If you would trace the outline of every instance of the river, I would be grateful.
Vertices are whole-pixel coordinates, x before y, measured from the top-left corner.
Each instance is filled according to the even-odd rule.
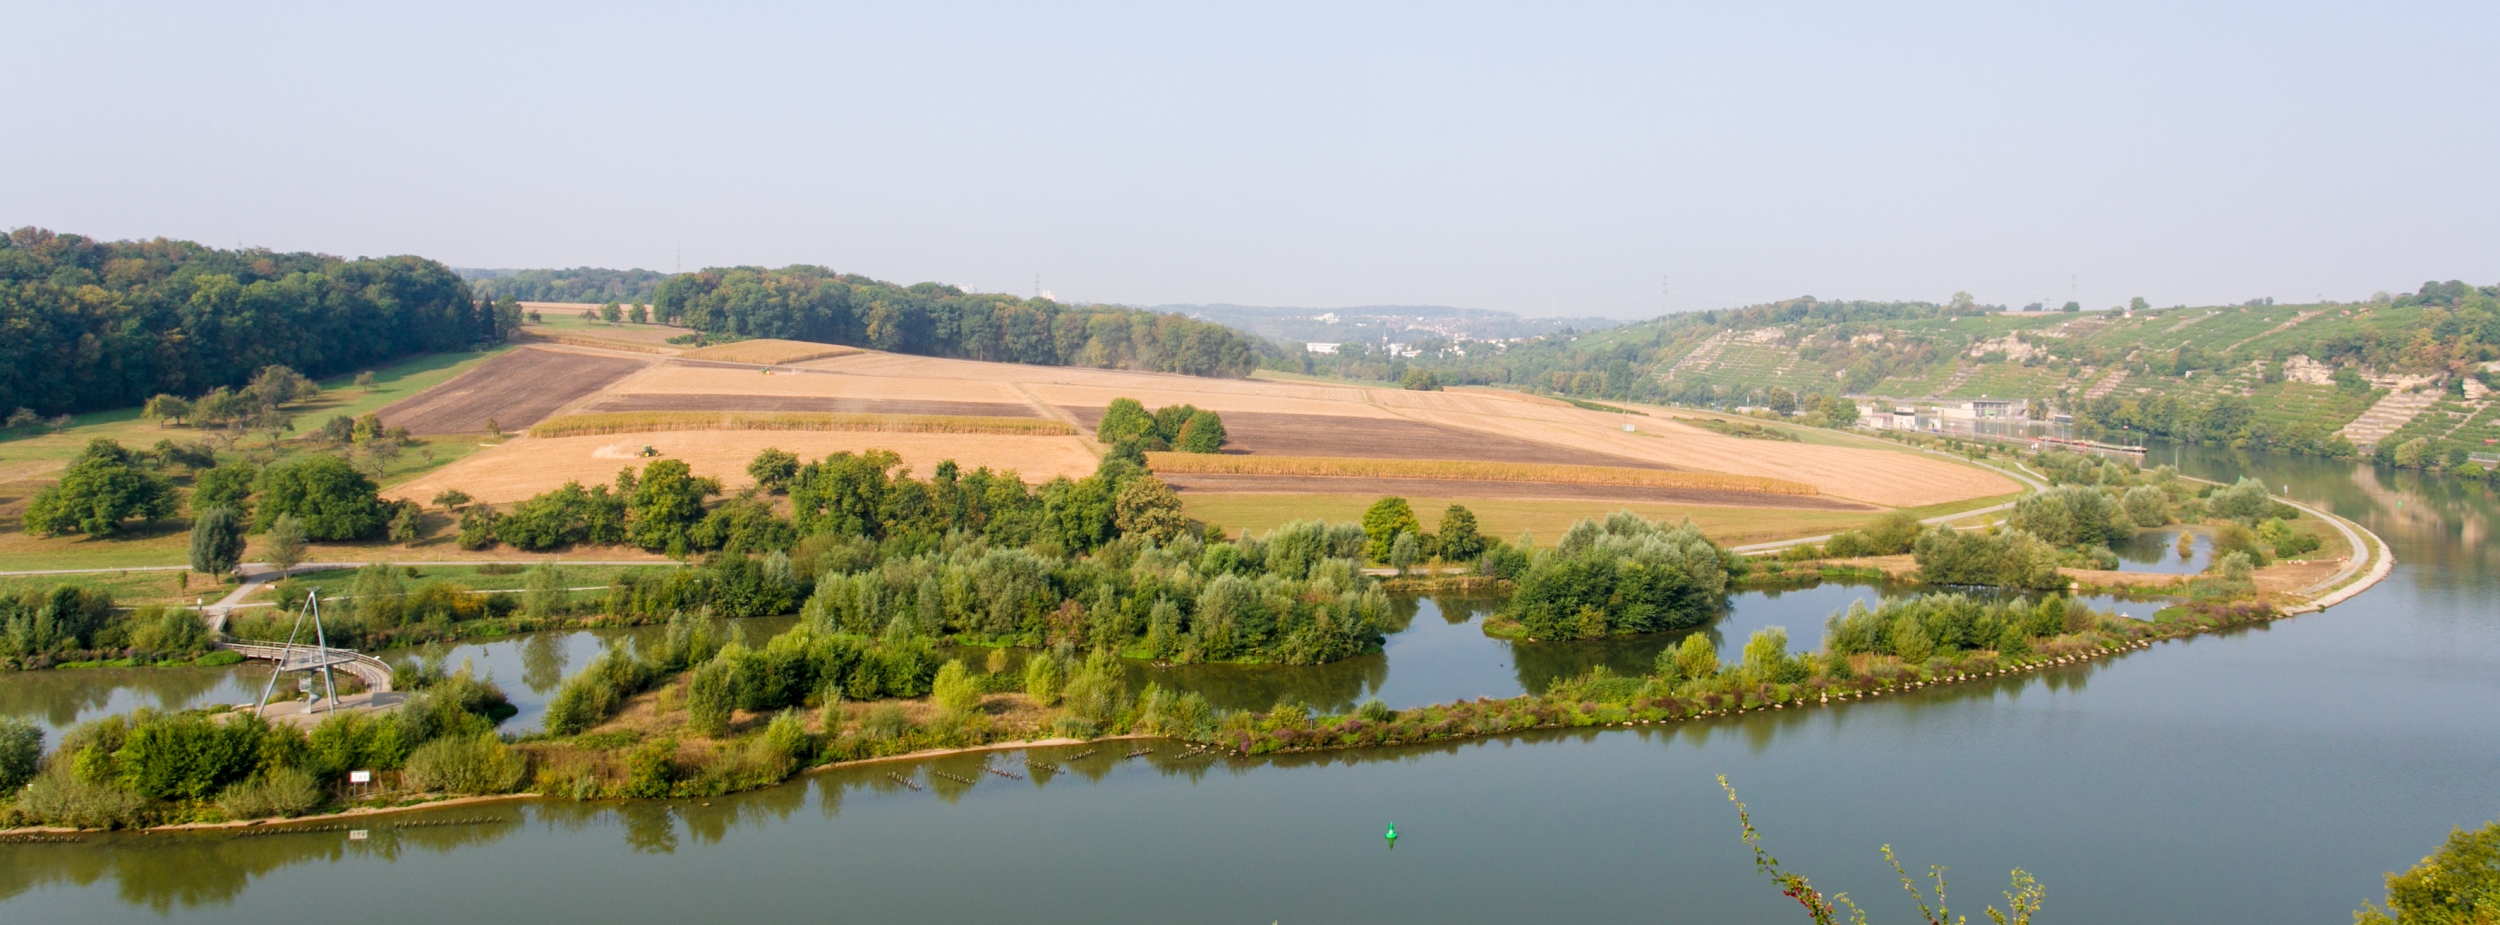
[[[1162,754],[1127,761],[1119,743],[1025,781],[980,773],[981,756],[936,765],[979,781],[967,788],[908,763],[850,769],[704,805],[527,803],[446,809],[412,817],[488,821],[410,829],[375,821],[362,841],[338,831],[264,837],[115,835],[75,845],[0,845],[0,921],[255,920],[323,907],[377,922],[580,920],[666,922],[719,917],[877,921],[1462,921],[1590,920],[1791,922],[1803,918],[1753,869],[1713,775],[1730,776],[1782,861],[1898,922],[1911,911],[1876,849],[1890,843],[1912,869],[1947,864],[1966,914],[2005,888],[2005,870],[2020,865],[2048,886],[2047,922],[2160,921],[2242,922],[2338,921],[2457,827],[2500,815],[2500,562],[2485,546],[2500,506],[2486,488],[2338,464],[2183,448],[2178,461],[2191,474],[2226,480],[2246,471],[2373,528],[2400,559],[2387,582],[2330,611],[2002,682],[1671,727],[1567,733],[1236,764]],[[1155,676],[1241,706],[1293,695],[1327,707],[1376,696],[1395,705],[1508,694],[1593,664],[1644,665],[1665,640],[1571,646],[1499,644],[1478,632],[1483,602],[1420,600],[1381,656],[1318,669],[1182,669]],[[1830,585],[1741,596],[1714,632],[1731,646],[1760,624],[1785,624],[1797,649],[1814,646],[1824,613],[1888,589]],[[532,725],[555,648],[577,670],[601,641],[570,637],[496,642],[455,651],[496,674]],[[0,678],[0,708],[62,722],[124,702],[222,700],[230,669],[200,690],[41,693]],[[889,770],[929,784],[920,792],[892,784]]]

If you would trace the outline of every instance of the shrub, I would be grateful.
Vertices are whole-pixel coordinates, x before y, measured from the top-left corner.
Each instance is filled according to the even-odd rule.
[[[513,792],[524,778],[527,768],[526,756],[510,748],[490,733],[442,738],[426,743],[410,753],[403,775],[403,782],[415,790],[475,795]]]
[[[958,714],[967,713],[978,708],[982,694],[980,686],[960,660],[948,660],[939,670],[932,684],[932,699],[945,710]]]
[[[1446,509],[1442,517],[1438,534],[1437,552],[1446,562],[1474,562],[1486,549],[1485,538],[1480,534],[1477,519],[1470,509],[1454,503]]]
[[[1601,521],[1591,519],[1578,522],[1555,548],[1538,553],[1517,580],[1518,589],[1505,611],[1535,638],[1589,638],[1603,635],[1657,632],[1699,625],[1718,613],[1726,601],[1728,552],[1711,541],[1689,522],[1668,529],[1627,512],[1618,512]]]
[[[1661,666],[1671,665],[1677,678],[1689,680],[1701,680],[1715,677],[1721,666],[1715,647],[1707,636],[1699,632],[1687,636],[1670,654],[1662,651],[1660,658]]]
[[[796,713],[786,710],[776,715],[767,726],[761,740],[770,752],[785,758],[794,765],[804,765],[810,762],[815,754],[816,744],[814,737],[810,735]]]
[[[2081,486],[2063,486],[2025,496],[2018,501],[2008,523],[2015,528],[2030,533],[2055,547],[2087,547],[2107,544],[2123,538],[2129,533],[2132,523],[2119,504],[2096,488]]]
[[[41,728],[28,721],[14,717],[0,717],[0,793],[16,792],[37,774],[43,753],[44,734]]]
[[[1390,555],[1395,538],[1400,532],[1421,534],[1421,526],[1407,501],[1399,497],[1387,497],[1378,500],[1367,509],[1362,519],[1362,528],[1366,538],[1365,555],[1369,561],[1385,562]]]
[[[112,784],[87,780],[74,772],[69,761],[57,761],[36,777],[17,796],[17,809],[48,824],[81,828],[113,829],[138,825],[143,821],[148,801],[142,796]]]
[[[871,709],[863,721],[860,731],[861,735],[874,740],[899,740],[913,728],[907,711],[898,703],[882,703]]]
[[[688,675],[686,697],[689,726],[701,735],[717,738],[727,735],[736,697],[734,686],[734,666],[726,657],[704,663]]]
[[[2216,491],[2206,499],[2206,507],[2212,516],[2247,522],[2252,522],[2266,515],[2273,505],[2263,483],[2244,477],[2232,486]]]
[[[1024,691],[1036,701],[1045,706],[1054,703],[1060,690],[1061,672],[1057,659],[1047,655],[1040,655],[1027,660],[1024,667],[1023,678]]]
[[[2452,829],[2446,844],[2405,873],[2387,875],[2387,909],[2368,904],[2354,916],[2355,925],[2390,925],[2418,923],[2469,925],[2500,921],[2500,823],[2489,823],[2477,830]]]
[[[308,812],[325,802],[325,795],[311,775],[295,768],[282,766],[268,770],[244,782],[230,786],[216,798],[217,807],[230,819],[240,820],[270,817],[291,817]]]
[[[220,579],[235,571],[245,547],[244,523],[234,509],[227,507],[211,507],[195,516],[189,540],[189,563],[192,571]]]
[[[2036,537],[2019,530],[2008,530],[1963,532],[1939,525],[1920,536],[1913,551],[1923,579],[1932,583],[1999,586],[2021,588],[2052,588],[2063,583],[2056,571],[2055,551]]]
[[[2130,521],[2139,527],[2150,528],[2167,524],[2171,520],[2167,495],[2158,488],[2148,485],[2139,485],[2127,490],[2121,499],[2120,506]]]

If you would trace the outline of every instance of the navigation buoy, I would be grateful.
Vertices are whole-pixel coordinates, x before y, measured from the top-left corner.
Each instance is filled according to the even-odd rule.
[[[1393,823],[1390,824],[1385,833],[1385,838],[1389,847],[1393,850],[1396,841],[1398,837],[1397,831]]]

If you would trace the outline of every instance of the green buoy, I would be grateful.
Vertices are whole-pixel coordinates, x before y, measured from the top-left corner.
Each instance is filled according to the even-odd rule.
[[[1396,829],[1393,823],[1391,823],[1385,833],[1385,838],[1390,849],[1393,849],[1398,836]]]

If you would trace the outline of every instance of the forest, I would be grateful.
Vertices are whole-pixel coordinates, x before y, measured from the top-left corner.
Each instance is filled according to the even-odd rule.
[[[1262,355],[1279,356],[1273,345],[1223,326],[1178,315],[1107,306],[1069,306],[1045,299],[1024,299],[1002,294],[976,294],[933,282],[902,286],[811,266],[792,266],[776,270],[753,267],[712,269],[670,277],[658,285],[653,302],[659,321],[684,324],[704,333],[834,343],[912,354],[991,361],[1129,369],[1208,376],[1242,376],[1258,366]]]
[[[543,302],[649,304],[656,289],[669,273],[637,269],[621,270],[581,267],[570,269],[525,269],[519,270],[455,268],[480,298],[492,300],[511,299],[518,301]]]
[[[482,303],[452,271],[437,262],[406,256],[348,260],[319,254],[220,249],[169,239],[108,242],[26,226],[0,237],[0,409],[28,409],[32,414],[49,415],[136,406],[156,394],[195,394],[244,385],[263,368],[282,365],[314,377],[357,371],[408,355],[460,349],[504,338],[520,324],[519,308]]]

